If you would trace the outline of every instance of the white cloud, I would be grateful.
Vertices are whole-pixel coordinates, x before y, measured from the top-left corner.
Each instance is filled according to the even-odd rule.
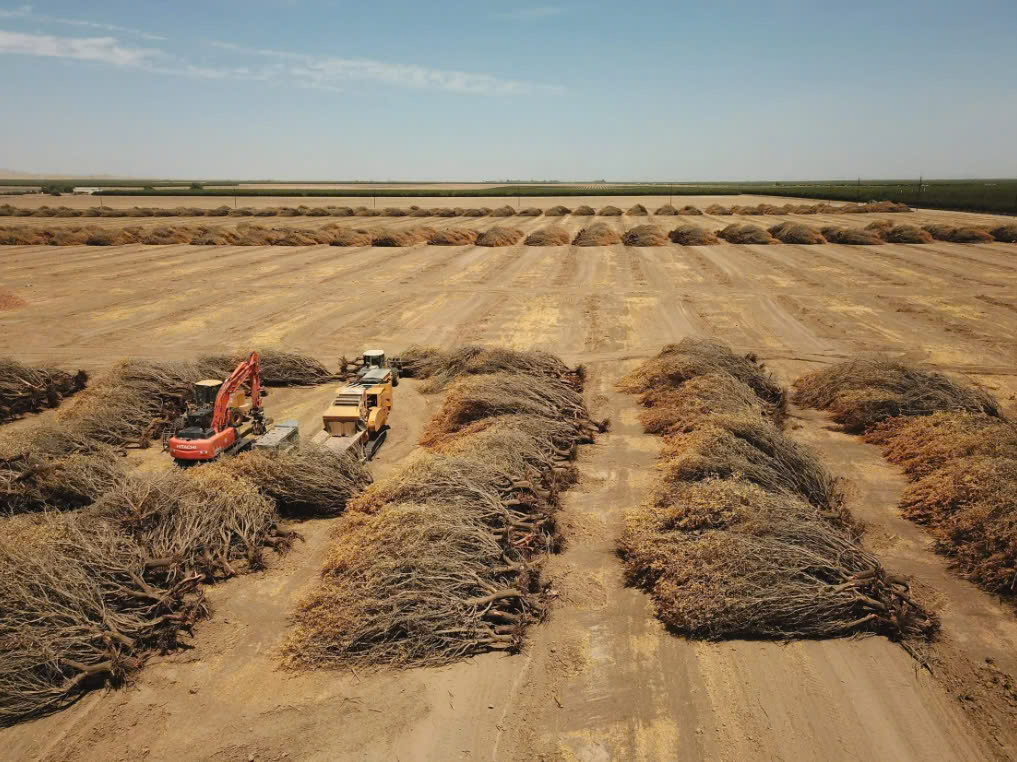
[[[160,51],[151,49],[122,47],[114,37],[77,38],[24,34],[0,30],[0,53],[62,58],[102,62],[119,66],[141,66],[160,56]]]
[[[496,14],[498,18],[509,20],[528,21],[534,21],[561,15],[565,13],[565,9],[558,6],[536,6],[538,7],[520,8],[507,11]]]
[[[126,46],[112,36],[82,38],[32,34],[0,30],[0,53],[98,62],[141,70],[156,74],[212,80],[242,80],[268,82],[276,85],[341,92],[350,82],[372,82],[398,87],[465,94],[498,96],[561,92],[562,88],[551,85],[501,78],[486,74],[433,68],[412,64],[390,63],[369,59],[314,56],[290,52],[249,48],[227,42],[212,42],[213,47],[247,59],[238,63],[216,62],[199,65],[162,49]]]
[[[289,62],[284,69],[297,85],[332,89],[350,81],[370,81],[416,89],[429,89],[468,94],[495,95],[517,95],[562,92],[561,86],[498,78],[492,75],[426,67],[418,65],[384,62],[370,59],[317,56],[274,50],[249,48],[227,42],[216,41],[211,43],[215,47],[233,52],[273,58]]]
[[[35,14],[31,5],[25,5],[15,9],[0,9],[0,18],[22,19],[44,24],[56,24],[83,27],[99,30],[134,35],[149,40],[157,41],[167,39],[161,36],[128,27],[105,23]]]

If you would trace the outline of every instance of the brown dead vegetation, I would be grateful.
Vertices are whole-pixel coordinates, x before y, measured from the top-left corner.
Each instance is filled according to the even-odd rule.
[[[701,216],[704,214],[702,210],[697,207],[690,205],[685,205],[678,210],[678,215],[687,216]]]
[[[931,243],[934,239],[928,232],[916,226],[907,224],[896,224],[888,220],[873,222],[866,226],[866,230],[870,231],[879,236],[885,241],[889,243],[918,244]]]
[[[877,233],[867,230],[845,228],[837,226],[827,226],[822,228],[821,232],[823,236],[828,242],[833,243],[847,245],[883,245],[885,242]]]
[[[774,237],[783,243],[809,245],[821,244],[826,242],[825,238],[817,231],[803,224],[791,222],[783,222],[769,228],[768,232]]]
[[[438,231],[426,242],[431,245],[445,245],[450,246],[467,245],[471,245],[475,243],[480,232],[473,229],[451,228],[447,228]]]
[[[964,411],[998,417],[1002,414],[997,402],[984,391],[955,381],[942,374],[889,358],[875,357],[850,360],[802,376],[794,382],[794,402],[802,406],[832,411],[834,420],[851,432],[860,433],[880,421],[897,416],[920,416],[942,411]]]
[[[1001,415],[997,401],[982,391],[950,381],[942,375],[905,366],[874,365],[869,361],[853,361],[827,375],[811,374],[796,382],[803,403],[828,409],[851,430],[864,431],[866,441],[880,445],[887,460],[901,467],[912,482],[902,495],[899,506],[906,517],[926,527],[935,540],[936,550],[950,558],[957,572],[994,594],[1013,597],[1017,576],[1017,424]],[[859,362],[865,363],[861,371],[856,370]]]
[[[508,373],[544,377],[578,388],[582,387],[584,374],[581,366],[575,370],[571,369],[556,356],[538,350],[522,351],[499,347],[485,347],[477,345],[464,345],[452,350],[413,345],[401,354],[402,376],[426,380],[421,389],[427,394],[443,390],[449,383],[463,376]]]
[[[480,208],[471,208],[463,210],[462,216],[469,217],[483,217],[491,214],[491,209],[484,207]]]
[[[373,231],[372,245],[382,247],[396,247],[411,246],[427,242],[437,232],[431,227],[420,227],[411,229],[393,230],[382,229]]]
[[[612,205],[607,206],[603,207],[596,213],[600,216],[622,216],[623,212],[620,208]]]
[[[534,217],[541,216],[543,213],[541,209],[537,207],[528,207],[518,212],[518,216],[525,216]]]
[[[595,223],[579,230],[573,241],[573,245],[586,247],[591,246],[607,246],[621,243],[621,238],[618,232],[613,228],[605,223]]]
[[[405,666],[445,664],[486,650],[518,651],[529,625],[544,618],[545,604],[541,568],[544,555],[561,544],[553,519],[559,496],[576,478],[571,462],[578,442],[591,441],[597,428],[589,419],[573,374],[568,382],[542,374],[495,373],[478,375],[453,373],[454,380],[422,443],[433,451],[352,500],[334,535],[318,587],[299,604],[295,617],[298,629],[284,646],[288,666],[298,668],[327,668],[355,664]],[[490,359],[515,364],[527,353],[478,349],[445,353],[434,350],[407,351],[421,370],[450,369],[468,358],[486,366]],[[541,358],[540,366],[564,366]]]
[[[732,244],[755,244],[768,245],[780,243],[777,239],[771,236],[767,231],[760,227],[749,223],[732,223],[716,233],[718,237]]]
[[[518,229],[499,226],[495,226],[481,233],[476,240],[476,245],[484,247],[507,247],[516,245],[522,241],[524,237],[524,233]]]
[[[637,226],[625,232],[622,237],[623,245],[630,246],[644,247],[653,246],[664,246],[668,241],[667,234],[658,225],[651,224]]]
[[[567,216],[573,212],[569,208],[562,205],[555,205],[548,209],[544,213],[545,216]]]
[[[1006,224],[994,227],[989,232],[996,241],[1010,243],[1017,243],[1017,224]]]
[[[585,205],[581,205],[571,212],[575,216],[592,216],[596,214],[596,212],[591,206]]]
[[[753,637],[758,638],[841,637],[863,632],[879,633],[902,642],[913,654],[937,630],[938,622],[915,597],[907,579],[891,575],[859,544],[856,525],[844,510],[836,483],[812,452],[782,433],[778,427],[784,392],[749,358],[738,357],[725,345],[705,340],[687,339],[638,368],[623,381],[622,388],[639,394],[646,411],[641,417],[648,431],[665,434],[660,483],[649,503],[628,513],[618,548],[625,562],[627,580],[651,592],[659,619],[681,634],[704,638]],[[765,393],[763,397],[728,370],[733,370]]]
[[[75,373],[54,368],[29,366],[10,358],[0,358],[0,423],[21,417],[30,412],[38,412],[45,408],[56,408],[63,399],[85,388],[88,381],[88,374],[80,370]]]
[[[506,205],[494,209],[491,213],[491,216],[498,217],[507,217],[516,215],[516,210],[510,206]]]
[[[644,205],[637,203],[628,209],[624,214],[631,216],[646,216],[649,214],[648,210]]]
[[[530,246],[567,246],[571,241],[571,235],[567,229],[559,226],[550,226],[533,232],[525,240],[525,245]]]
[[[656,209],[654,213],[656,215],[665,215],[665,216],[678,214],[678,209],[674,206],[669,203],[661,206]]]
[[[988,231],[973,227],[955,226],[943,224],[930,224],[923,227],[934,239],[956,243],[982,243],[994,241],[993,236]]]
[[[732,209],[718,204],[712,204],[706,208],[705,213],[711,215],[729,216],[733,213]]]
[[[695,246],[719,244],[720,241],[714,233],[698,226],[690,224],[680,225],[669,233],[670,240],[674,243],[685,246]]]

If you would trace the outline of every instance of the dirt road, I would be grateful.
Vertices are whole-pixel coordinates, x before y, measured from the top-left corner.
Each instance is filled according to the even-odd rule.
[[[400,249],[230,247],[0,248],[0,282],[29,303],[0,314],[0,353],[100,370],[121,356],[184,357],[225,347],[280,343],[326,360],[375,344],[395,352],[414,342],[449,344],[470,341],[549,350],[590,367],[590,399],[596,414],[612,416],[613,430],[581,454],[582,484],[568,495],[563,514],[568,549],[551,562],[559,602],[520,656],[489,655],[443,669],[374,674],[279,672],[275,653],[297,597],[314,582],[331,522],[301,524],[306,542],[262,572],[211,589],[215,616],[199,628],[194,649],[152,662],[127,690],[94,694],[61,714],[1,731],[5,754],[14,759],[435,759],[795,759],[812,758],[973,759],[1017,756],[998,671],[1017,675],[1017,617],[949,572],[919,529],[899,517],[894,506],[903,482],[874,449],[829,428],[820,414],[795,412],[791,433],[820,449],[832,470],[850,480],[851,510],[869,524],[866,541],[888,564],[914,574],[934,591],[945,626],[936,674],[920,671],[901,648],[881,638],[795,643],[691,643],[662,631],[644,594],[624,587],[613,546],[623,511],[645,498],[659,442],[640,432],[632,400],[612,385],[634,363],[687,334],[713,335],[757,354],[787,383],[804,370],[861,351],[899,352],[980,381],[1006,402],[1017,390],[1017,246],[936,244],[924,246],[734,246],[637,248],[415,247]],[[433,402],[408,382],[397,389],[395,427],[376,467],[382,473],[413,456],[413,444]],[[267,400],[275,416],[294,415],[309,427],[330,393],[324,388],[279,392]],[[549,223],[537,218],[512,221],[527,230]],[[849,215],[859,228],[873,218]],[[620,229],[638,223],[613,217]],[[583,222],[564,218],[573,231]]]

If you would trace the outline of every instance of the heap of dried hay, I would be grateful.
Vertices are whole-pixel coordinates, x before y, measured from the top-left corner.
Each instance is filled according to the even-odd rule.
[[[942,411],[963,411],[1001,417],[1001,411],[995,399],[983,390],[958,383],[940,373],[921,369],[903,362],[887,358],[861,358],[840,363],[802,376],[794,384],[794,403],[804,406],[832,411],[834,420],[851,432],[860,432],[885,419],[897,416],[920,416]]]
[[[504,247],[513,246],[519,243],[524,238],[524,234],[520,229],[495,226],[481,233],[476,239],[476,245],[486,247]]]
[[[142,665],[148,651],[174,649],[182,632],[189,632],[195,620],[206,614],[196,575],[161,583],[152,573],[149,555],[112,523],[71,514],[50,514],[7,519],[0,523],[0,726],[61,709],[92,687],[120,683]]]
[[[345,207],[329,207],[330,216],[339,217],[350,217],[355,216],[355,211],[350,207],[343,206]]]
[[[298,628],[285,647],[288,666],[308,668],[353,664],[440,665],[486,650],[519,650],[527,625],[544,617],[544,604],[540,570],[542,554],[558,545],[553,514],[559,489],[567,487],[574,475],[566,465],[573,456],[575,441],[588,441],[590,424],[578,392],[566,384],[544,375],[495,374],[462,376],[452,387],[442,409],[429,426],[430,438],[439,431],[442,452],[422,457],[352,501],[336,532],[318,587],[300,603],[295,617]],[[438,354],[459,355],[428,350],[403,355],[433,360]],[[513,355],[506,350],[489,350],[501,357]]]
[[[381,211],[381,216],[398,217],[403,217],[408,216],[408,211],[402,208],[387,207]]]
[[[745,384],[762,400],[776,410],[783,410],[785,403],[785,390],[758,364],[752,355],[741,356],[734,353],[728,345],[713,339],[686,337],[680,343],[665,346],[660,353],[628,375],[619,384],[620,388],[631,393],[643,393],[662,388],[675,388],[696,377],[711,374],[726,374]]]
[[[491,216],[498,217],[504,217],[515,216],[516,212],[511,206],[505,205],[495,209],[491,212]]]
[[[620,216],[623,214],[622,210],[618,207],[611,205],[607,205],[609,206],[602,207],[597,214],[600,216]]]
[[[365,206],[359,206],[354,209],[354,216],[361,217],[374,217],[381,216],[381,213],[376,209],[372,208],[368,208]]]
[[[621,243],[621,237],[617,231],[605,223],[595,223],[579,230],[572,243],[577,246],[607,246]]]
[[[649,214],[648,210],[644,205],[637,203],[628,209],[625,213],[626,215],[635,216],[646,216]]]
[[[254,485],[263,494],[273,500],[279,513],[285,516],[334,516],[343,512],[348,502],[372,482],[371,474],[359,459],[348,453],[337,453],[322,447],[305,445],[286,452],[273,452],[255,450],[222,460],[204,468],[208,470],[219,470]]]
[[[433,211],[435,216],[448,218],[449,217],[453,217],[462,216],[464,213],[461,208],[439,208],[434,210]]]
[[[369,230],[362,228],[343,228],[338,230],[334,231],[330,245],[344,247],[367,247],[373,244],[374,234]]]
[[[715,234],[707,230],[691,224],[678,225],[679,226],[669,233],[669,237],[672,242],[684,246],[694,246],[718,244],[719,240]]]
[[[544,213],[540,208],[536,207],[529,207],[517,212],[521,216],[528,216],[533,217],[540,216]]]
[[[11,358],[0,357],[0,423],[22,416],[29,412],[38,412],[45,407],[53,408],[58,406],[64,397],[70,396],[84,388],[88,381],[88,374],[80,370],[75,374],[55,368],[27,366]]]
[[[799,223],[789,222],[783,222],[769,228],[768,232],[784,244],[797,244],[812,245],[826,243],[825,238],[813,229]]]
[[[733,210],[729,207],[725,207],[718,204],[712,204],[706,208],[705,213],[709,215],[715,215],[728,216],[733,214]]]
[[[758,244],[767,245],[780,243],[763,228],[747,223],[734,223],[717,232],[717,236],[733,244]]]
[[[581,205],[571,212],[575,216],[592,216],[596,214],[596,211],[591,207],[587,205]]]
[[[556,205],[546,210],[544,213],[545,216],[565,216],[570,214],[571,210],[564,206],[560,205]]]
[[[669,203],[661,206],[656,209],[654,213],[656,215],[676,215],[680,212],[676,207]]]
[[[930,233],[916,226],[907,224],[896,225],[889,221],[873,222],[865,228],[874,232],[888,243],[917,244],[931,243],[934,239]]]
[[[530,246],[565,246],[569,244],[571,240],[571,235],[565,228],[558,226],[551,226],[532,232],[525,240],[525,245]]]
[[[787,208],[767,203],[759,203],[756,208],[759,214],[764,215],[778,216],[787,214]]]
[[[481,207],[483,208],[471,208],[464,210],[462,216],[471,217],[481,217],[491,215],[491,208]]]
[[[1010,243],[1017,243],[1017,224],[1005,224],[992,228],[989,232],[996,241]]]
[[[679,347],[670,347],[626,378],[622,388],[641,393],[647,430],[666,434],[661,466],[662,480],[651,502],[628,513],[620,547],[629,581],[652,592],[659,617],[676,630],[699,638],[756,637],[776,638],[845,636],[858,632],[878,632],[909,643],[931,636],[938,622],[916,602],[906,580],[891,576],[858,544],[856,528],[842,507],[837,484],[811,451],[786,436],[775,425],[785,395],[749,358],[740,358],[720,343],[686,339]],[[757,384],[755,392],[736,373]]]
[[[410,211],[410,216],[415,217],[425,217],[436,216],[436,210],[432,209],[424,208],[415,208]]]
[[[582,367],[571,369],[556,356],[540,351],[521,351],[498,347],[484,347],[476,345],[466,345],[447,351],[436,348],[413,345],[401,354],[402,376],[428,380],[421,388],[426,392],[435,392],[443,389],[454,380],[463,376],[509,373],[549,378],[581,389],[583,377]]]
[[[758,216],[762,214],[758,206],[737,205],[731,208],[734,215]]]
[[[392,230],[381,229],[373,231],[372,246],[383,247],[397,247],[410,246],[426,242],[437,232],[431,227],[421,227],[412,229]]]
[[[687,216],[701,216],[705,213],[697,207],[691,205],[687,205],[678,210],[678,215]]]
[[[957,243],[981,243],[994,241],[994,236],[987,231],[979,228],[961,226],[957,227],[944,224],[930,224],[923,227],[934,239]]]
[[[849,229],[836,226],[825,226],[821,231],[823,236],[828,242],[846,245],[881,245],[886,242],[877,234],[868,230],[856,229]]]
[[[472,229],[452,228],[448,228],[438,231],[426,242],[431,245],[471,245],[475,243],[480,232]]]
[[[637,226],[625,232],[622,237],[622,242],[627,246],[635,246],[639,247],[648,246],[664,246],[668,241],[668,237],[662,229],[656,225],[650,224]]]
[[[883,201],[879,202],[874,201],[858,205],[848,205],[837,210],[842,213],[907,213],[912,211],[910,207],[903,203],[888,201]]]

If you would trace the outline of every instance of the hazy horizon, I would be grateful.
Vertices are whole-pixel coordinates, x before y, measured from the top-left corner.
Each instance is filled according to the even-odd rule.
[[[1017,108],[1012,73],[1017,70],[1017,49],[1012,40],[1017,3],[976,0],[959,13],[953,2],[907,0],[821,8],[799,0],[779,0],[768,6],[725,0],[698,8],[651,0],[634,9],[606,3],[527,5],[508,9],[459,1],[422,5],[400,0],[364,6],[333,0],[182,2],[164,7],[117,0],[91,4],[55,0],[26,5],[0,3],[0,90],[9,118],[0,123],[0,166],[19,173],[56,176],[307,181],[500,182],[505,179],[707,182],[881,179],[1000,179],[1017,176],[1017,157],[1008,138],[1017,132]]]

